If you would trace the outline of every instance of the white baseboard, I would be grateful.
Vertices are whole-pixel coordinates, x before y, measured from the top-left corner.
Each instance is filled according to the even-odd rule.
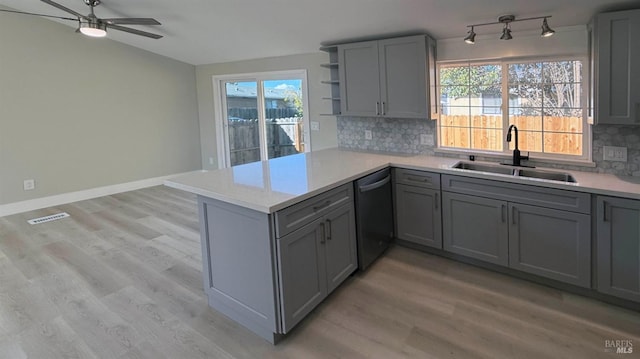
[[[21,213],[38,209],[50,207],[79,201],[120,193],[149,187],[162,185],[165,180],[185,174],[185,173],[176,174],[152,178],[130,182],[100,187],[79,191],[66,193],[29,200],[0,205],[0,217]]]

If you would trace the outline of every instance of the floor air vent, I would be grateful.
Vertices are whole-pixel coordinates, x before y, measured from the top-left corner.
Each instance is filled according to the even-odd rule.
[[[63,218],[70,217],[69,213],[64,212],[56,214],[47,216],[28,220],[28,223],[32,225],[37,224],[58,220]]]

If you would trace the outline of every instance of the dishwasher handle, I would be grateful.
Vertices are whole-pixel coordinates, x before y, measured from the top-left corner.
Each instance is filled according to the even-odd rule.
[[[374,190],[383,186],[387,184],[391,180],[391,176],[390,174],[386,176],[386,177],[379,181],[366,185],[359,185],[359,191],[362,193]]]

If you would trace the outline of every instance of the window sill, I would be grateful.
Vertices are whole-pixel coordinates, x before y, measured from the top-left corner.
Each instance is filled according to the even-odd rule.
[[[512,156],[505,154],[498,154],[491,152],[487,152],[475,150],[449,149],[447,148],[434,148],[434,152],[437,154],[456,155],[461,158],[468,159],[468,156],[473,155],[478,159],[487,160],[511,160]],[[531,159],[524,162],[524,163],[531,162],[539,163],[543,165],[546,164],[562,165],[582,167],[595,168],[597,163],[587,159],[578,159],[574,160],[543,157],[532,157]]]

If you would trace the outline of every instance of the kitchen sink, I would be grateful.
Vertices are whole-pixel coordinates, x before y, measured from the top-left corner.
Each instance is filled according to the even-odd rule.
[[[571,174],[559,172],[546,171],[525,169],[517,169],[517,175],[521,177],[525,177],[557,181],[572,183],[576,183],[575,178]]]
[[[476,163],[461,161],[452,166],[452,168],[473,171],[515,176],[526,178],[538,179],[563,182],[568,183],[575,183],[577,182],[573,176],[567,173],[534,169],[517,167],[496,165]]]
[[[476,163],[464,162],[459,162],[452,167],[453,168],[468,170],[482,172],[486,172],[498,174],[509,175],[514,175],[517,170],[512,167],[508,167],[497,165],[480,164]]]

